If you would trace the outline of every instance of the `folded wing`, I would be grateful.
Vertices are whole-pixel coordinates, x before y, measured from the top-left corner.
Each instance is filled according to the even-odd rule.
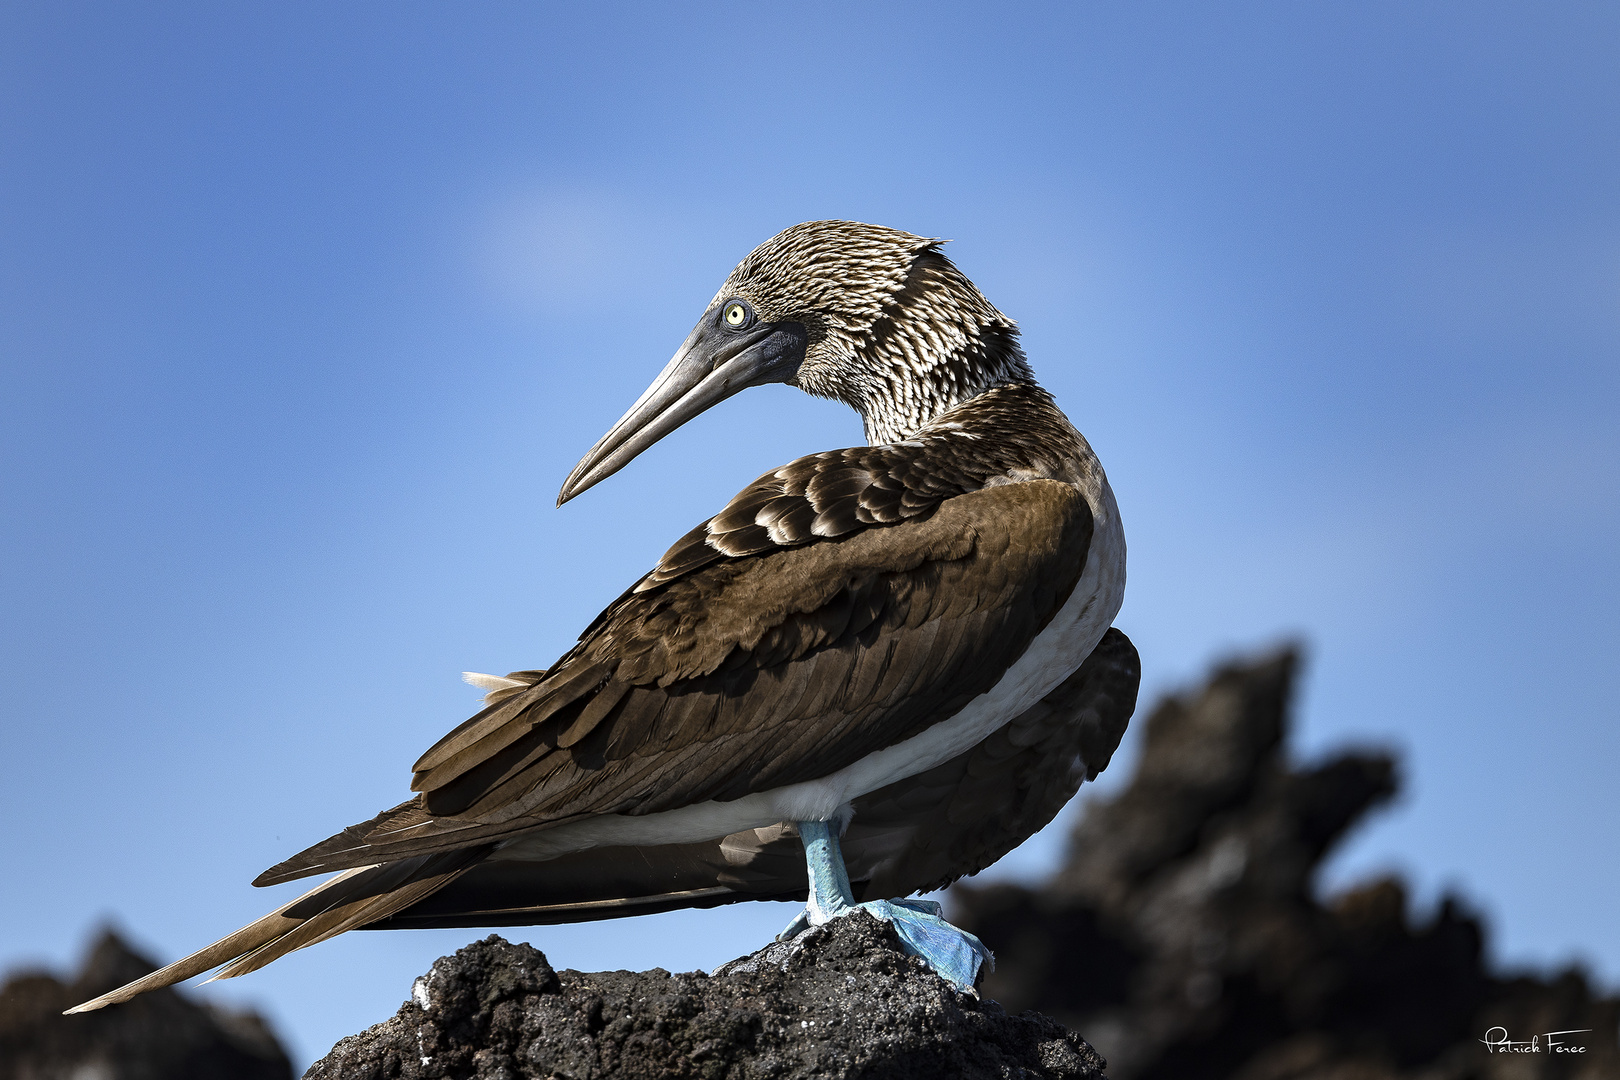
[[[1067,599],[1083,571],[1091,532],[1090,510],[1071,486],[1042,480],[995,487],[945,500],[929,517],[802,546],[717,560],[647,591],[626,593],[582,641],[533,685],[497,702],[453,732],[419,760],[413,785],[421,797],[349,829],[266,872],[260,884],[495,841],[597,814],[639,815],[746,795],[828,775],[945,719],[994,685]]]

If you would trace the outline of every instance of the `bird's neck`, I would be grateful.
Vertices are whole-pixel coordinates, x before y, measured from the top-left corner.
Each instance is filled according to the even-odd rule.
[[[1004,385],[985,391],[939,417],[916,433],[910,443],[934,461],[929,469],[941,468],[940,462],[953,461],[947,468],[962,476],[975,476],[981,484],[1044,478],[1084,486],[1102,471],[1087,443],[1043,388],[1031,381]]]
[[[857,387],[849,402],[861,414],[867,441],[872,446],[904,441],[952,409],[998,387],[1033,382],[1033,377],[1016,339],[1016,330],[984,327],[963,342],[961,348],[941,359],[889,372],[890,377],[873,379]]]
[[[917,254],[902,285],[883,297],[876,317],[858,329],[836,322],[821,322],[815,327],[825,340],[797,372],[796,385],[813,395],[841,399],[862,415],[868,442],[874,446],[904,441],[942,414],[997,387],[1034,382],[1019,342],[1017,325],[995,308],[961,272],[936,249]]]
[[[869,444],[876,445],[903,441],[945,412],[996,387],[1034,381],[1020,344],[1016,324],[996,309],[952,263],[936,250],[917,257],[902,288],[893,293],[883,315],[870,326],[857,347],[865,361],[848,373],[842,396],[862,415]]]

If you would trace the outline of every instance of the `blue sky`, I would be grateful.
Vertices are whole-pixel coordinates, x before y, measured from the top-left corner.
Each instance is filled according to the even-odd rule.
[[[1497,957],[1518,965],[1582,962],[1620,983],[1620,764],[1614,752],[1620,588],[1620,14],[1608,4],[1070,4],[1049,6],[217,4],[7,3],[0,10],[0,728],[9,775],[0,789],[0,965],[69,962],[98,920],[111,919],[163,960],[188,952],[287,898],[246,884],[265,866],[404,797],[410,762],[476,705],[458,672],[544,666],[675,538],[761,471],[799,454],[860,441],[854,414],[776,386],[732,399],[563,510],[551,508],[562,477],[667,360],[730,267],[754,245],[799,220],[848,216],[953,239],[949,254],[1023,328],[1031,362],[1109,467],[1131,542],[1131,586],[1119,621],[1145,656],[1145,698],[1197,677],[1212,659],[1298,635],[1311,646],[1299,739],[1306,756],[1347,744],[1393,744],[1405,757],[1405,794],[1329,868],[1329,888],[1386,868],[1412,876],[1422,905],[1455,888],[1489,916]],[[397,1007],[413,976],[474,931],[347,935],[210,992],[265,1008],[303,1062]],[[562,967],[708,967],[762,942],[790,913],[756,906],[522,933]],[[992,872],[1034,875],[1058,857],[1056,827]]]

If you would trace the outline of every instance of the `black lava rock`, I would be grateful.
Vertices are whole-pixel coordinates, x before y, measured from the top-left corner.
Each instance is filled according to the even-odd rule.
[[[62,1011],[155,970],[157,965],[130,949],[117,935],[107,930],[93,946],[78,977],[66,983],[44,972],[18,974],[0,988],[0,1080],[292,1080],[292,1064],[263,1020],[256,1013],[231,1011],[196,1003],[170,988],[149,993],[128,1003],[85,1014],[63,1016]]]
[[[542,952],[492,936],[437,961],[393,1019],[342,1041],[306,1074],[306,1080],[412,1080],[432,1078],[620,1080],[856,1078],[874,1080],[1101,1078],[1104,1062],[1082,1039],[1040,1014],[1009,1015],[996,1004],[954,991],[918,960],[904,955],[890,925],[859,912],[789,943],[776,944],[709,974],[553,971]]]

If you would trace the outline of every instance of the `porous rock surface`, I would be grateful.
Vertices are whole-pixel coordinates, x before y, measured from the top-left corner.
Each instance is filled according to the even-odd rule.
[[[431,1078],[619,1080],[798,1078],[882,1080],[1101,1078],[1104,1062],[1081,1038],[1039,1014],[1009,1015],[994,1003],[953,991],[919,960],[904,955],[891,927],[861,911],[796,939],[732,962],[714,973],[554,971],[539,950],[492,936],[438,960],[394,1018],[342,1041],[306,1074],[306,1080],[413,1080]]]

